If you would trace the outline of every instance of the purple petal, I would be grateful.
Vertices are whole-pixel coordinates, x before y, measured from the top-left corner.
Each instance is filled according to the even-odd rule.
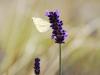
[[[60,12],[57,8],[55,11],[58,16],[60,16]]]
[[[49,13],[49,10],[47,10],[45,14],[45,16],[51,15]]]

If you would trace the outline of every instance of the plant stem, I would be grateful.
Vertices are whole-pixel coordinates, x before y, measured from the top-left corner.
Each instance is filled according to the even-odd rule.
[[[62,75],[62,65],[61,54],[61,44],[59,44],[59,75]]]

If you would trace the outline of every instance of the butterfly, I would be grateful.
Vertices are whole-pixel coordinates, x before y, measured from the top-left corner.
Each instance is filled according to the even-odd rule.
[[[32,17],[32,20],[35,26],[39,32],[47,32],[50,28],[50,23],[47,21],[41,18],[37,17]]]

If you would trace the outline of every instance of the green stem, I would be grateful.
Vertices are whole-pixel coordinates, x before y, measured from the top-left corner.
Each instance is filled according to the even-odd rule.
[[[61,44],[59,44],[59,75],[62,75],[62,65],[61,54]]]

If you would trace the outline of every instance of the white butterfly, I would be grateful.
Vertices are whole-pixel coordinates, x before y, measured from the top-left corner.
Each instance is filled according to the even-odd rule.
[[[47,21],[41,18],[36,17],[32,17],[33,22],[39,32],[45,32],[49,30],[50,28],[50,23]]]

